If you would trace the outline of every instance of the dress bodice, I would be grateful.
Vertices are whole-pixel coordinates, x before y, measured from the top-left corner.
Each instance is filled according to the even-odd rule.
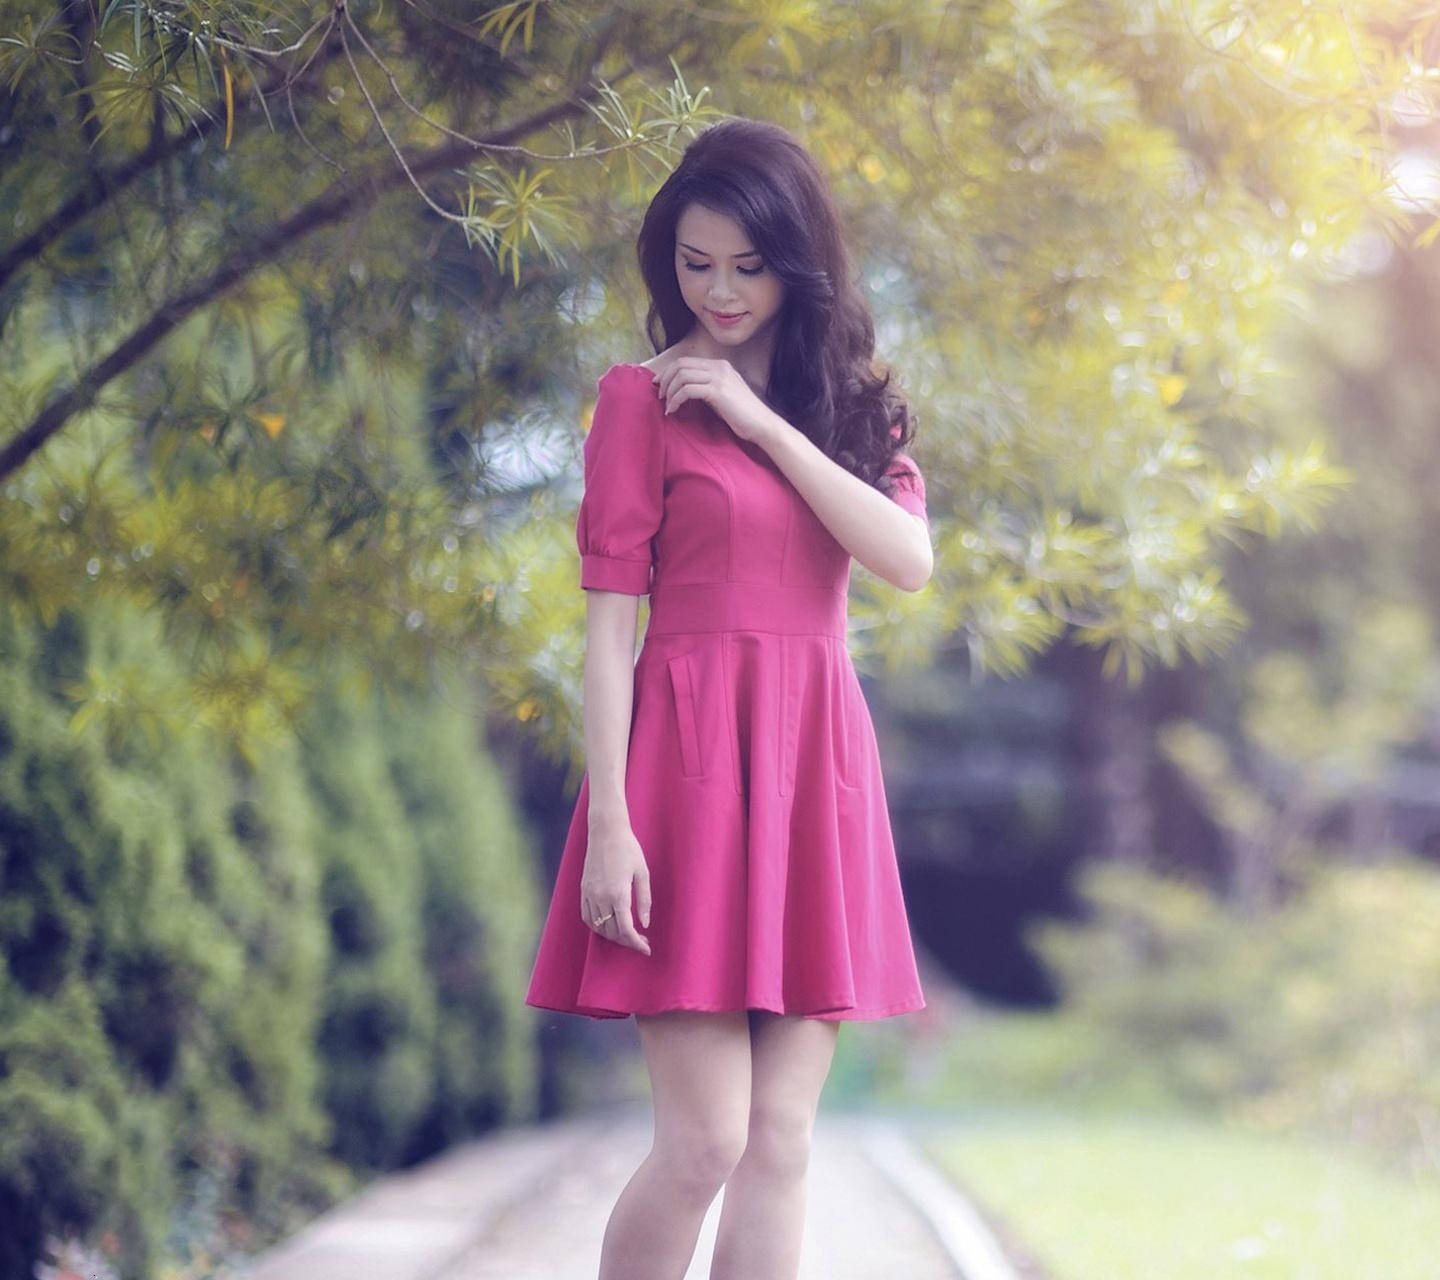
[[[577,526],[582,586],[660,596],[668,586],[730,584],[847,594],[851,558],[760,445],[739,438],[710,406],[693,400],[666,415],[649,369],[637,364],[614,365],[599,381],[599,394],[585,446],[586,484]],[[925,517],[924,481],[912,459],[900,452],[891,463],[895,502]]]

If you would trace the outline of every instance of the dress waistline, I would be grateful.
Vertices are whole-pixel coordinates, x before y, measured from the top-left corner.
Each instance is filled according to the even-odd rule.
[[[826,587],[737,582],[657,584],[651,596],[647,635],[724,631],[754,631],[794,634],[819,634],[846,637],[848,620],[848,595]]]

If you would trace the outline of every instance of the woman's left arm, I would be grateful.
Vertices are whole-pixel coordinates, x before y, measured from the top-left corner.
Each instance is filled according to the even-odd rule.
[[[863,566],[904,591],[918,591],[927,584],[933,569],[933,551],[927,523],[921,516],[905,509],[834,461],[799,430],[767,408],[775,423],[756,440],[776,463],[829,531]]]
[[[933,571],[933,550],[926,520],[904,508],[830,458],[803,433],[765,404],[728,361],[690,357],[677,360],[656,378],[657,390],[665,399],[667,414],[689,399],[708,402],[740,436],[762,447],[840,544],[868,570],[904,591],[918,591],[926,585]]]

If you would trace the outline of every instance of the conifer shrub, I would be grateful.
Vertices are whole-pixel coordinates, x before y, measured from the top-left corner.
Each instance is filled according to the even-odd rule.
[[[195,1250],[263,1248],[371,1176],[533,1111],[534,1045],[517,1000],[539,910],[523,835],[472,714],[433,697],[395,702],[325,690],[294,735],[279,733],[254,760],[219,748],[202,733],[117,735],[74,723],[64,690],[92,663],[146,662],[160,688],[171,658],[143,621],[100,610],[41,629],[0,608],[0,1224],[0,1280],[31,1280],[49,1241],[90,1240],[124,1280],[139,1280]],[[201,1188],[214,1191],[202,1225],[197,1215]]]

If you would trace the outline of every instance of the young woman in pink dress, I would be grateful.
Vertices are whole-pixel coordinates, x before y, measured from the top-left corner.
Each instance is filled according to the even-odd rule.
[[[933,566],[922,475],[906,451],[912,429],[902,397],[873,363],[874,325],[853,281],[836,208],[819,167],[788,131],[762,122],[733,118],[695,138],[650,205],[637,243],[656,357],[605,372],[585,445],[585,487],[576,527],[587,616],[583,719],[587,762],[525,1002],[590,1017],[635,1017],[655,1110],[654,1145],[617,1200],[604,1236],[599,1280],[679,1280],[687,1269],[707,1207],[725,1187],[711,1280],[783,1280],[798,1274],[810,1137],[841,1021],[891,1016],[924,1007],[898,874],[874,729],[846,645],[846,602],[851,558],[902,590],[923,588]],[[633,651],[640,594],[651,601],[641,653]]]

